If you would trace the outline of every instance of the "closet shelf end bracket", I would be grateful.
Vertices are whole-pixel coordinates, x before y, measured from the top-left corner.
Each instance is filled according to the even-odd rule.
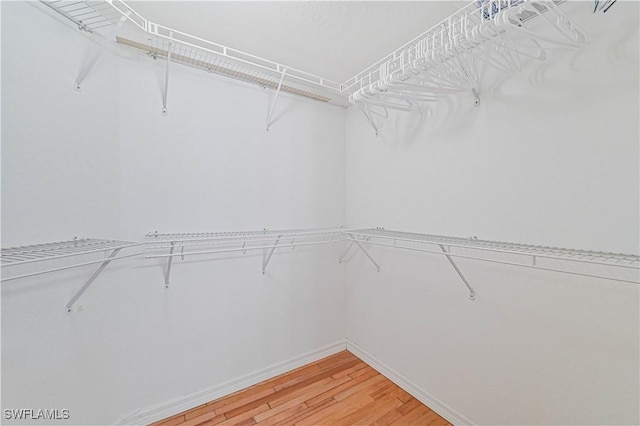
[[[441,250],[449,262],[464,284],[469,292],[469,298],[471,301],[475,301],[475,293],[473,289],[453,259],[449,254],[449,252],[446,247],[442,244],[438,244]]]

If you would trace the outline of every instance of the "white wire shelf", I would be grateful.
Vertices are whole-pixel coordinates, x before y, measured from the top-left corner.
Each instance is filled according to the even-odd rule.
[[[117,0],[110,1],[98,0],[77,1],[73,0],[39,0],[44,4],[60,14],[77,25],[79,29],[89,32],[116,25],[119,20],[125,13],[129,14],[129,20],[142,29],[146,29],[147,21],[143,17],[136,13],[128,6],[124,2]]]
[[[311,238],[321,236],[342,237],[343,228],[309,228],[305,229],[260,230],[246,231],[210,232],[194,233],[161,233],[155,232],[146,234],[146,239],[145,243],[148,248],[166,248],[166,244],[158,246],[157,243],[162,243],[173,242],[178,244],[205,245],[212,242],[216,243],[231,243],[241,241],[252,241],[261,240],[267,238],[272,239],[273,236],[279,236],[284,239],[291,238]]]
[[[140,252],[124,255],[117,255],[121,250],[136,247],[141,244],[133,242],[102,239],[76,238],[71,240],[1,249],[0,261],[2,269],[2,276],[1,281],[5,282],[45,274],[96,264],[101,264],[89,279],[78,291],[66,306],[66,311],[71,312],[74,304],[77,300],[87,289],[110,262],[116,260],[142,255]],[[34,269],[30,272],[19,274],[6,273],[12,267],[28,265],[29,269]],[[64,266],[50,267],[52,261],[66,260]],[[105,254],[101,259],[94,259],[101,253]]]
[[[81,29],[91,32],[100,28],[115,27],[122,18],[127,22],[133,23],[136,31],[130,32],[132,38],[116,37],[116,41],[121,45],[144,52],[155,58],[169,59],[174,62],[266,87],[275,89],[320,101],[346,106],[349,102],[340,91],[339,83],[298,69],[263,58],[149,21],[121,0],[94,0],[90,1],[56,0],[39,0],[43,3],[75,23]]]
[[[183,42],[168,36],[166,38],[152,37],[147,44],[122,37],[116,37],[117,43],[146,53],[153,58],[167,59],[169,49],[171,49],[171,61],[200,69],[207,72],[221,75],[276,90],[282,77],[281,91],[290,93],[323,102],[330,102],[342,105],[348,103],[345,97],[339,93],[338,84],[310,74],[306,73],[269,61],[238,52],[222,46],[199,39],[188,42]]]
[[[596,278],[631,284],[640,284],[640,256],[636,254],[628,254],[592,251],[483,240],[405,232],[386,230],[382,228],[347,231],[351,239],[366,244],[443,255],[454,265],[453,258],[463,258],[574,275]],[[598,274],[583,270],[569,267],[567,263],[590,265],[627,270],[625,277]],[[506,259],[495,255],[515,255]],[[471,295],[474,292],[469,288]],[[460,270],[455,270],[461,275]]]
[[[57,259],[100,252],[107,250],[121,249],[138,245],[137,243],[112,240],[81,238],[67,241],[49,243],[34,245],[6,248],[1,248],[1,263],[2,267],[19,265],[30,263]],[[3,279],[3,281],[16,278]]]
[[[437,100],[439,96],[471,90],[479,103],[478,74],[475,63],[475,55],[470,54],[473,47],[486,44],[493,45],[488,49],[475,49],[484,53],[478,57],[499,68],[513,69],[519,66],[519,55],[544,57],[544,52],[531,53],[530,37],[548,40],[548,35],[527,33],[527,48],[516,46],[503,33],[527,32],[521,25],[549,10],[560,13],[556,6],[567,0],[473,0],[444,20],[341,84],[313,74],[263,58],[149,21],[121,0],[39,0],[75,23],[80,28],[88,31],[111,26],[119,27],[125,21],[133,24],[134,32],[129,32],[129,37],[115,37],[118,44],[147,53],[150,57],[167,59],[167,81],[169,62],[174,62],[276,90],[346,107],[353,103],[362,107],[368,119],[377,131],[370,114],[379,115],[366,109],[379,107],[406,110],[420,108],[423,103]],[[414,72],[433,67],[424,61],[425,54],[439,57],[441,69],[427,73],[429,83],[408,81],[408,76],[414,77]],[[577,28],[563,15],[558,15],[558,22],[546,19],[561,33],[578,33]],[[166,103],[166,83],[163,95],[163,113],[167,112]],[[86,70],[77,81],[77,90],[87,71]],[[267,130],[273,110],[272,106],[267,123]],[[117,32],[117,27],[108,38],[113,38]],[[450,42],[445,42],[445,36],[451,38]],[[500,20],[500,26],[493,25]],[[452,54],[455,60],[448,60]],[[436,50],[435,39],[439,42]],[[502,13],[509,9],[509,14]]]
[[[469,26],[478,25],[488,19],[492,19],[493,9],[503,9],[508,6],[522,4],[524,0],[501,0],[481,1],[473,0],[449,16],[379,60],[358,73],[340,85],[340,90],[347,94],[351,94],[363,87],[375,83],[381,79],[380,70],[383,64],[396,62],[399,66],[410,63],[416,55],[416,48],[420,43],[433,38],[433,36],[443,31],[447,32],[454,23],[466,20]],[[525,10],[517,16],[519,20],[524,23],[536,17],[536,13]],[[566,0],[553,0],[554,5],[559,5],[566,2]]]
[[[172,262],[175,257],[180,257],[183,261],[186,256],[203,255],[212,255],[226,253],[240,253],[245,254],[249,251],[262,250],[263,254],[262,273],[265,274],[268,265],[276,249],[285,248],[294,249],[299,246],[327,245],[336,244],[344,241],[344,228],[311,228],[307,229],[297,229],[250,231],[187,233],[147,233],[145,239],[146,259],[167,258],[167,264],[165,274],[165,287],[168,288]]]
[[[521,69],[523,58],[545,60],[549,49],[578,47],[587,43],[588,37],[557,5],[563,2],[559,0],[480,0],[468,4],[441,22],[354,77],[341,86],[341,90],[349,92],[349,102],[359,108],[378,135],[378,127],[374,116],[388,118],[388,109],[407,111],[421,110],[445,96],[466,92],[474,94],[476,107],[480,104],[481,76],[477,63],[483,62],[499,71],[510,73]],[[538,17],[534,26],[525,25],[531,20]]]

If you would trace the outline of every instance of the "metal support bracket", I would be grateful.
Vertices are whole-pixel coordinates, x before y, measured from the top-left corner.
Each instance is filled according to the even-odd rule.
[[[364,116],[370,124],[374,130],[376,132],[375,133],[376,138],[379,134],[379,130],[370,114],[367,113],[364,108],[360,108],[360,109]]]
[[[112,30],[100,43],[89,60],[82,69],[79,74],[75,81],[75,85],[74,87],[76,91],[81,91],[81,85],[84,80],[90,71],[106,48],[109,42],[114,39],[117,34],[121,28],[123,24],[127,19],[130,13],[128,10],[120,19]]]
[[[165,288],[169,288],[171,265],[172,267],[173,256],[170,256],[168,258],[166,271],[165,274]],[[171,255],[174,253],[175,247],[175,242],[171,242],[170,245],[171,245],[169,253]]]
[[[365,254],[370,261],[376,268],[379,273],[380,271],[380,267],[379,265],[371,256],[360,243],[353,235],[349,234],[348,234],[352,239],[353,243]]]
[[[350,251],[353,246],[354,248],[355,243],[356,242],[352,241],[351,242],[341,255],[339,257],[339,263],[342,263],[345,258]]]
[[[472,91],[473,94],[475,99],[474,102],[474,104],[476,107],[480,105],[480,98],[478,90],[475,88],[473,88]]]
[[[265,274],[266,268],[275,250],[276,249],[281,237],[279,234],[274,244],[265,260],[263,261],[262,270],[262,274]]]
[[[66,306],[66,312],[71,313],[74,304],[88,288],[95,280],[106,267],[113,259],[122,248],[115,248],[111,253],[102,263],[98,268],[87,281],[75,294]]]
[[[281,89],[284,78],[286,73],[286,69],[283,69],[281,77],[279,81],[275,95],[268,113],[266,124],[266,130],[269,131],[269,129],[272,123],[272,118],[277,102]]]
[[[463,282],[467,288],[469,292],[469,299],[473,301],[475,300],[475,293],[472,288],[451,256],[448,255],[449,251],[445,247],[444,245],[440,244],[438,245],[443,253]]]
[[[166,68],[165,75],[165,82],[163,92],[163,103],[162,114],[165,115],[167,114],[167,99],[168,95],[169,75],[171,59],[171,53],[172,55],[171,48],[173,43],[169,42],[167,50]],[[173,32],[169,31],[169,37],[172,38],[173,36]]]

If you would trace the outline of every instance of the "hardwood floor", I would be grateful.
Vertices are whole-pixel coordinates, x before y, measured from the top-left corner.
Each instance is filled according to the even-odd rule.
[[[400,425],[449,426],[448,422],[348,351],[344,351],[217,400],[212,401],[153,424],[155,426],[237,425],[241,426],[260,425],[314,425],[339,426],[362,425]]]

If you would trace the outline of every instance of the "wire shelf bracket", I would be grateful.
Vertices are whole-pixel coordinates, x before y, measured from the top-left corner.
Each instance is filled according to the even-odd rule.
[[[355,243],[356,242],[352,241],[350,243],[340,256],[339,255],[338,263],[343,263],[347,255],[355,245]]]
[[[268,132],[272,123],[272,119],[278,99],[282,86],[283,81],[285,77],[286,71],[286,69],[283,69],[282,74],[278,83],[274,99],[273,100],[270,108],[268,112],[266,124],[266,129]]]
[[[168,44],[166,60],[165,81],[163,92],[163,98],[162,96],[163,103],[162,114],[165,115],[167,114],[167,101],[169,81],[169,76],[171,59],[172,49],[172,44],[170,41]],[[172,37],[172,33],[170,31],[170,37]]]
[[[71,313],[75,303],[102,272],[116,256],[120,252],[121,248],[115,248],[111,253],[106,260],[102,262],[98,268],[79,290],[78,290],[67,304],[65,308],[67,313]]]
[[[475,293],[471,286],[452,257],[448,253],[447,249],[441,244],[438,245],[445,256],[466,287],[469,292],[469,299],[473,301],[475,300]]]
[[[268,255],[263,259],[262,270],[262,272],[263,276],[266,272],[266,268],[270,261],[273,255],[275,250],[278,246],[279,243],[282,236],[283,235],[278,235],[273,246],[270,250]],[[296,247],[294,246],[292,241],[291,245],[294,249]],[[266,250],[265,253],[266,255]]]
[[[167,265],[165,273],[165,288],[169,288],[170,279],[170,275],[173,258],[173,256],[169,256],[167,261]],[[169,252],[170,255],[173,255],[175,248],[175,242],[170,242],[171,246]],[[182,259],[184,259],[184,256],[182,256]]]
[[[377,115],[382,117],[383,119],[388,117],[388,110],[385,108],[383,108],[385,115],[374,113],[371,112],[373,111],[368,111],[368,108],[362,105],[358,105],[359,108],[362,113],[366,119],[373,129],[376,137],[379,135],[379,127],[375,122],[373,116],[373,114]]]
[[[105,50],[107,46],[117,35],[125,21],[129,18],[130,12],[126,11],[120,18],[111,31],[100,43],[96,48],[88,61],[81,70],[76,79],[74,89],[80,92],[82,83],[97,61]]]
[[[125,21],[129,21],[126,37],[116,37],[116,44],[144,52],[154,58],[162,56],[167,59],[163,97],[163,114],[167,114],[167,101],[169,66],[171,62],[274,89],[276,94],[267,110],[266,129],[270,128],[280,93],[285,92],[346,108],[355,105],[362,108],[363,114],[378,136],[381,124],[376,116],[388,118],[388,109],[403,111],[423,111],[429,109],[428,105],[450,95],[473,92],[475,106],[480,104],[481,75],[476,64],[480,61],[500,71],[510,72],[521,69],[521,56],[544,60],[547,51],[561,47],[577,47],[587,43],[588,38],[558,6],[567,0],[473,0],[437,24],[344,82],[340,83],[288,66],[263,58],[149,21],[129,7],[124,0],[39,0],[44,4],[73,22],[81,29],[89,32],[114,25],[113,34],[105,39],[111,40]],[[76,91],[103,51],[103,45],[94,54],[76,80]],[[602,0],[599,8],[597,0],[595,10],[607,10],[616,0]],[[531,28],[525,24],[534,17],[544,24]]]
[[[3,271],[7,267],[29,264],[36,264],[37,262],[58,260],[87,255],[94,255],[101,252],[105,253],[105,259],[77,262],[66,266],[42,269],[25,274],[2,277],[1,281],[5,282],[90,265],[99,264],[99,266],[89,278],[72,297],[65,307],[66,313],[72,313],[74,305],[104,270],[112,261],[141,255],[141,252],[118,256],[121,250],[138,246],[138,243],[122,241],[80,238],[68,241],[8,248],[3,248],[1,258]]]

